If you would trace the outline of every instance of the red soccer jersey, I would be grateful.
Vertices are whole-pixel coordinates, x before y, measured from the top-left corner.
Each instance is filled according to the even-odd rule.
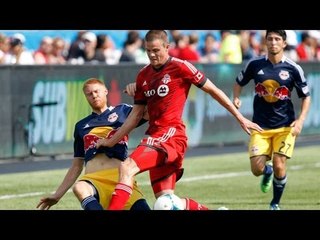
[[[202,87],[206,81],[206,78],[203,72],[199,71],[196,67],[187,61],[172,57],[170,57],[167,62],[159,69],[153,68],[150,64],[144,67],[139,73],[136,80],[137,89],[134,100],[135,104],[147,104],[149,116],[149,127],[146,132],[146,134],[151,135],[165,131],[169,128],[173,127],[180,131],[185,132],[185,126],[182,120],[183,109],[192,83],[198,87]]]

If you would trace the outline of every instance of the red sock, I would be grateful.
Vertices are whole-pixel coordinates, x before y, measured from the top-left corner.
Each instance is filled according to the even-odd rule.
[[[186,202],[186,210],[210,210],[207,207],[201,204],[190,198],[185,198]]]
[[[115,188],[115,190],[112,195],[108,209],[109,210],[123,210],[126,203],[130,197],[130,196],[132,193],[132,189],[131,187],[127,185],[122,183],[118,183]]]

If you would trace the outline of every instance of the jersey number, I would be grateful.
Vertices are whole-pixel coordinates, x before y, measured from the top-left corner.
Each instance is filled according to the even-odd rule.
[[[279,149],[280,154],[281,153],[285,153],[286,154],[291,147],[291,144],[286,144],[285,142],[281,142],[281,147]]]

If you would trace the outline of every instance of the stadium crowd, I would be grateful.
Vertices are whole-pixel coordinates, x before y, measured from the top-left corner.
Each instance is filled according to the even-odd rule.
[[[104,63],[110,65],[118,64],[124,62],[131,62],[140,64],[144,64],[148,63],[147,55],[145,54],[143,45],[142,30],[128,30],[124,41],[119,44],[115,44],[113,37],[105,32],[97,33],[93,31],[80,30],[75,32],[76,36],[71,42],[58,34],[55,36],[42,36],[39,46],[35,49],[26,48],[27,41],[34,41],[29,33],[28,38],[21,31],[8,35],[0,31],[0,64],[93,64]],[[206,63],[219,63],[223,62],[239,64],[252,58],[266,53],[266,48],[264,34],[264,30],[212,30],[200,31],[168,30],[171,43],[170,55],[193,62]],[[293,60],[298,62],[305,61],[320,61],[320,30],[287,30],[288,39],[285,54]]]

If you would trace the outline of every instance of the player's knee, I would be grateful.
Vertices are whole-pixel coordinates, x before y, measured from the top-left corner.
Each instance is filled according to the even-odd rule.
[[[120,175],[130,177],[134,177],[139,171],[139,169],[137,165],[133,159],[129,158],[122,162],[119,168],[120,172]]]
[[[72,188],[73,193],[77,196],[79,196],[82,192],[85,187],[86,183],[82,181],[78,181],[80,182],[76,182]]]
[[[254,176],[258,176],[262,175],[265,167],[266,161],[265,159],[260,157],[255,157],[257,158],[252,158],[251,161],[251,171]]]
[[[263,167],[256,166],[252,166],[251,169],[252,174],[257,177],[263,174]]]

